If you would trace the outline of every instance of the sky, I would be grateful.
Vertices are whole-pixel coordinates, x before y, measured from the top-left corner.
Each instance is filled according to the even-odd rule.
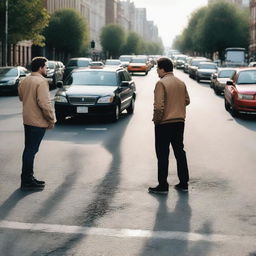
[[[177,35],[181,34],[183,29],[187,26],[188,22],[190,16],[193,11],[199,8],[207,5],[208,0],[132,0],[137,8],[143,7],[147,9],[147,20],[153,20],[159,31],[159,36],[162,38],[164,46],[171,46],[173,40]]]

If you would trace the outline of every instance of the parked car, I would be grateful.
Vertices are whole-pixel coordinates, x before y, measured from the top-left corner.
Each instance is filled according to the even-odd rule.
[[[129,64],[127,68],[130,73],[133,74],[135,72],[142,72],[146,74],[144,75],[147,75],[151,67],[148,62],[148,59],[145,57],[133,57]]]
[[[196,70],[195,79],[196,77],[197,82],[200,82],[202,80],[210,80],[212,74],[217,72],[217,64],[216,64],[212,62],[199,62],[198,66]]]
[[[248,65],[248,67],[256,67],[256,62],[254,60],[252,63],[251,61]]]
[[[183,69],[184,73],[188,73],[188,67],[191,63],[191,60],[194,58],[189,56],[187,57],[186,58],[184,64],[184,68]]]
[[[20,81],[30,74],[30,73],[25,67],[19,66],[7,66],[5,67],[0,67],[0,92],[11,92],[17,94],[17,89]]]
[[[238,68],[234,73],[231,79],[227,83],[224,90],[224,94],[225,108],[226,110],[230,111],[231,115],[235,117],[238,116],[239,113],[256,114],[256,68]]]
[[[136,96],[136,90],[134,82],[125,68],[109,68],[105,67],[101,69],[94,69],[86,68],[73,70],[69,77],[63,83],[59,82],[58,87],[61,87],[56,93],[54,100],[55,102],[55,109],[57,120],[60,121],[64,120],[68,116],[77,116],[81,115],[86,116],[105,116],[109,118],[113,121],[117,121],[122,111],[127,110],[128,114],[132,114],[134,111],[134,107]]]
[[[105,61],[105,65],[108,66],[122,67],[123,66],[121,61],[118,59],[108,59]]]
[[[121,55],[119,58],[119,59],[121,62],[123,66],[123,67],[127,67],[131,60],[133,56],[134,55]]]
[[[229,79],[230,80],[234,73],[236,69],[234,68],[218,68],[218,70],[217,72],[212,74],[211,79],[211,86],[214,90],[217,95],[219,95],[224,92],[224,87],[225,89],[226,83]]]
[[[68,75],[69,75],[71,71],[77,68],[88,67],[90,63],[93,60],[90,58],[85,58],[81,57],[79,58],[71,58],[68,62],[66,66],[65,71],[63,77],[63,79],[66,79]]]
[[[201,57],[200,58],[198,57],[194,58],[190,61],[188,68],[188,71],[189,77],[195,79],[196,77],[196,71],[200,62],[202,62],[211,61],[211,60]]]
[[[175,67],[178,69],[183,69],[185,64],[185,61],[187,57],[186,55],[177,55],[175,59]]]
[[[50,60],[48,60],[47,65],[48,65],[47,74],[47,78],[50,88],[55,88],[58,81],[62,81],[63,79],[64,70],[64,66],[62,62]]]

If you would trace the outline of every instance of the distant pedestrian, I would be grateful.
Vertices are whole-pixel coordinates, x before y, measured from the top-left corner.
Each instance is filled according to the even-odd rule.
[[[25,138],[25,146],[22,157],[21,190],[42,190],[46,182],[37,180],[34,176],[34,171],[33,167],[35,154],[38,152],[40,144],[47,129],[52,129],[56,121],[55,114],[51,102],[48,81],[44,78],[47,74],[47,59],[43,57],[35,57],[31,63],[31,75],[22,80],[18,88],[19,97],[23,104],[23,119]]]
[[[173,65],[170,59],[162,57],[157,62],[157,72],[160,79],[156,84],[154,92],[154,108],[153,121],[155,125],[155,147],[158,164],[158,186],[148,188],[149,192],[154,193],[161,193],[166,194],[169,190],[169,185],[167,181],[169,160],[169,146],[172,145],[177,164],[177,171],[180,183],[174,186],[178,190],[187,191],[188,189],[189,173],[187,163],[186,154],[184,150],[183,138],[185,117],[186,113],[186,107],[190,102],[189,96],[185,84],[173,74]]]

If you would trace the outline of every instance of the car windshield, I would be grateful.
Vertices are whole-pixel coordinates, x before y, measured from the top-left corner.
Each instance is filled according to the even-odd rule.
[[[217,69],[217,65],[205,64],[200,64],[199,67],[199,69]]]
[[[181,60],[185,61],[186,59],[186,57],[177,57],[177,60]]]
[[[202,60],[196,60],[191,62],[191,66],[199,66],[200,62],[204,61]]]
[[[91,85],[116,86],[117,84],[117,77],[115,72],[99,71],[94,71],[88,72],[90,71],[86,71],[82,72],[73,72],[67,79],[64,84],[65,85],[82,85],[86,86]]]
[[[89,66],[90,62],[89,60],[70,60],[67,65],[67,66],[71,67],[74,66],[81,67],[85,67]]]
[[[132,58],[131,63],[146,63],[146,59],[133,59]]]
[[[0,76],[9,77],[14,77],[18,75],[18,71],[17,68],[0,68]]]
[[[233,75],[235,71],[236,70],[222,70],[221,72],[220,70],[218,77],[221,78],[231,78]]]
[[[54,62],[49,61],[47,62],[48,66],[49,69],[54,69],[56,65],[56,63]]]
[[[256,70],[246,70],[248,71],[244,71],[240,72],[238,77],[237,84],[256,84]]]

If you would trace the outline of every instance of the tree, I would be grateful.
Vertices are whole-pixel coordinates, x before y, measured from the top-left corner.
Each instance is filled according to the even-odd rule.
[[[138,54],[138,51],[140,38],[138,34],[134,32],[129,32],[128,36],[127,37],[126,42],[123,47],[123,51],[122,49],[123,54],[127,54],[129,55],[134,54]]]
[[[217,51],[221,54],[223,54],[224,49],[228,47],[243,47],[247,48],[249,43],[249,14],[245,12],[240,10],[234,5],[228,3],[222,2],[218,2],[215,4],[210,5],[205,16],[204,23],[201,27],[199,33],[201,34],[200,41],[205,51],[213,53]]]
[[[88,43],[88,38],[89,38],[87,25],[83,18],[74,10],[70,9],[62,9],[57,11],[52,15],[50,20],[49,25],[45,30],[46,46],[51,47],[63,52],[72,54],[76,54],[80,52],[85,44]]]
[[[111,57],[116,58],[120,55],[121,50],[125,41],[125,33],[123,28],[119,25],[114,24],[111,24],[104,26],[102,29],[100,37],[101,44],[105,53],[107,53],[107,57]]]
[[[22,40],[32,40],[34,44],[38,45],[43,46],[44,42],[44,37],[42,34],[43,29],[47,26],[49,20],[49,16],[46,10],[43,5],[43,1],[39,0],[21,0],[9,0],[8,17],[8,42],[11,44],[15,44]],[[0,40],[3,41],[5,33],[5,1],[0,1]]]

